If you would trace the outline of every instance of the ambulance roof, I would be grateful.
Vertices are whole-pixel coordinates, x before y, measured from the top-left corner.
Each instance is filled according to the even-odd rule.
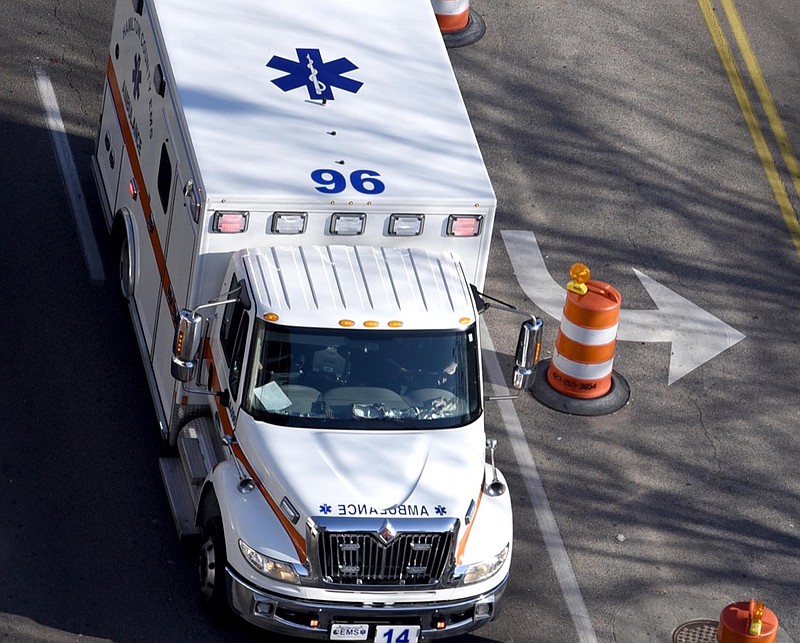
[[[494,206],[494,195],[429,0],[213,0],[154,0],[163,39],[169,52],[174,93],[183,110],[206,191],[210,197],[261,197],[330,203],[350,200],[429,203],[434,199]]]
[[[267,313],[277,314],[281,324],[315,327],[338,327],[341,319],[352,320],[357,328],[364,328],[364,321],[378,321],[377,329],[387,330],[389,321],[401,321],[403,329],[425,328],[457,329],[475,321],[475,312],[471,295],[463,278],[458,259],[450,253],[434,252],[419,249],[377,248],[361,246],[322,246],[300,247],[279,246],[273,248],[242,251],[244,266],[250,278],[260,317]]]

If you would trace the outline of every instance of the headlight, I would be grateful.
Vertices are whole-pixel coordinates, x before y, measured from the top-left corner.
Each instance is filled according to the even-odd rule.
[[[478,563],[470,565],[462,578],[462,584],[471,584],[485,579],[493,575],[501,568],[507,557],[509,552],[509,545],[506,545],[503,550],[493,557]]]
[[[249,564],[260,573],[272,579],[283,582],[299,584],[299,577],[292,564],[276,560],[270,557],[260,553],[249,546],[241,540],[239,540],[239,547],[242,554]]]

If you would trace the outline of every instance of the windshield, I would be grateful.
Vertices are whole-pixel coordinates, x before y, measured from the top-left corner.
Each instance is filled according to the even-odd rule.
[[[477,336],[475,326],[459,331],[395,331],[336,329],[303,329],[289,328],[257,320],[251,350],[244,407],[255,419],[281,425],[335,428],[440,428],[461,426],[475,420],[481,414]]]

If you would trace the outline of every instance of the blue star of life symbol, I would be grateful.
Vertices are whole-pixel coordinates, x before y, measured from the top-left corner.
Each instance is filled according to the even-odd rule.
[[[319,509],[322,514],[329,514],[332,510],[331,506],[328,503],[320,505],[320,509]]]
[[[286,75],[271,81],[283,91],[287,92],[305,86],[312,100],[334,100],[332,88],[336,87],[355,94],[364,83],[346,77],[342,75],[359,68],[346,58],[340,58],[324,63],[319,49],[311,49],[297,48],[298,62],[278,56],[273,56],[266,66],[288,73]]]
[[[134,57],[134,67],[132,71],[133,95],[137,101],[140,96],[140,87],[142,80],[141,57],[138,53]]]
[[[438,505],[435,507],[435,511],[437,515],[444,515],[447,513],[447,509],[443,506],[442,505]]]

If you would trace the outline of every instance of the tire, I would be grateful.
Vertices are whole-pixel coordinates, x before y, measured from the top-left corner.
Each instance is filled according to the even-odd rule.
[[[222,522],[220,515],[210,517],[206,522],[201,534],[197,566],[201,605],[214,619],[225,620],[229,614],[229,610],[225,578],[225,571],[227,559]]]

